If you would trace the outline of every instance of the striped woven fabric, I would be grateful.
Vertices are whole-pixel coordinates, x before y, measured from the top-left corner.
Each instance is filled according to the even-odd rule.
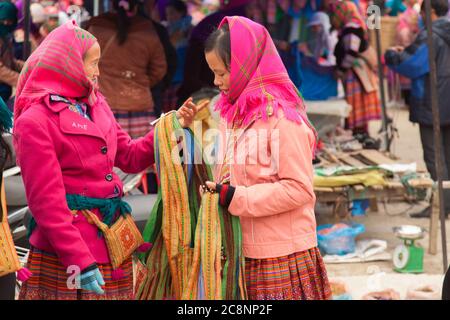
[[[212,180],[211,170],[205,163],[189,165],[174,151],[178,146],[173,134],[177,132],[184,142],[183,159],[191,158],[193,152],[199,145],[188,129],[181,129],[174,112],[162,118],[158,123],[155,130],[155,150],[157,170],[161,183],[156,204],[153,209],[144,232],[144,240],[155,243],[148,255],[141,257],[148,267],[148,276],[138,287],[136,295],[138,299],[241,299],[246,297],[243,277],[244,265],[241,247],[241,231],[239,219],[220,212],[217,194],[206,194],[200,197],[199,187],[205,180]]]
[[[352,109],[347,119],[348,127],[351,129],[363,127],[366,127],[370,120],[377,120],[381,119],[381,105],[376,91],[368,93],[364,91],[362,84],[352,70],[348,70],[345,76],[343,83],[345,92],[346,100],[352,107]]]
[[[179,89],[181,86],[181,84],[174,84],[176,85],[172,85],[164,91],[162,99],[163,112],[166,113],[175,110],[179,107],[178,104],[178,98],[177,93]]]
[[[134,112],[115,110],[113,110],[114,115],[121,128],[131,136],[134,139],[145,136],[152,128],[151,124],[156,118],[154,112],[150,111]]]
[[[317,247],[308,250],[277,258],[259,259],[246,259],[246,282],[248,294],[250,300],[322,300],[331,298],[331,289],[328,280],[325,266],[319,252]]]
[[[33,274],[29,280],[23,283],[19,296],[19,300],[129,300],[134,299],[133,291],[132,258],[127,259],[121,267],[124,271],[125,277],[120,280],[112,280],[112,266],[109,264],[98,265],[105,281],[104,291],[105,295],[99,295],[85,290],[69,289],[68,284],[68,277],[71,275],[67,273],[67,269],[59,261],[56,255],[33,248],[30,250],[27,267]]]

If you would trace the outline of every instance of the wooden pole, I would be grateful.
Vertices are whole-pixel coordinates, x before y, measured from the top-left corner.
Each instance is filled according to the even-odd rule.
[[[378,66],[378,71],[380,94],[381,103],[382,111],[382,128],[385,139],[385,145],[386,151],[390,151],[390,146],[388,134],[387,119],[386,100],[384,84],[384,80],[383,67],[381,57],[382,56],[381,47],[380,32],[379,28],[375,28],[376,47]]]
[[[430,71],[429,75],[430,83],[430,88],[431,104],[433,120],[434,142],[435,165],[438,182],[438,191],[440,215],[442,248],[443,260],[443,272],[446,273],[448,266],[447,254],[446,235],[446,224],[443,189],[443,165],[441,156],[442,151],[440,123],[439,106],[439,98],[436,90],[437,86],[435,55],[433,43],[433,37],[431,15],[431,0],[425,0],[426,20],[427,40],[429,59],[429,65]]]
[[[31,53],[30,31],[31,27],[31,17],[30,10],[31,0],[24,0],[23,3],[24,25],[24,41],[23,46],[22,57],[24,61],[28,59],[28,58]]]

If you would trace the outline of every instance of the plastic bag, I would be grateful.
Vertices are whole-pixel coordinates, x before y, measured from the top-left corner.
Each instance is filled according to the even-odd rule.
[[[330,224],[322,225],[317,228],[317,234],[319,249],[323,251],[323,253],[327,254],[336,255],[343,255],[355,252],[356,244],[355,240],[356,236],[364,232],[366,228],[361,224],[353,223],[345,224],[341,223],[336,225]]]

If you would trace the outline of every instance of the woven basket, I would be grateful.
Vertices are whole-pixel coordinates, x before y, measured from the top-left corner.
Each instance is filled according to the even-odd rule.
[[[381,19],[380,40],[381,44],[381,49],[382,55],[390,47],[395,46],[396,44],[397,31],[398,17],[383,16]],[[375,30],[369,30],[370,44],[376,49],[376,41]]]
[[[1,195],[0,218],[0,277],[14,272],[18,271],[21,267],[11,234],[7,218],[6,201],[5,193],[3,183],[1,183]]]

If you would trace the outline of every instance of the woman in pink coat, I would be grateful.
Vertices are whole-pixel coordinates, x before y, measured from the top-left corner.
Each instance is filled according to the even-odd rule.
[[[314,210],[315,198],[313,190],[313,170],[312,163],[316,140],[316,135],[307,118],[302,98],[289,78],[272,40],[264,27],[243,17],[225,17],[218,29],[208,39],[205,49],[206,59],[215,76],[215,84],[222,91],[220,99],[216,106],[224,121],[224,129],[229,130],[229,138],[220,145],[225,160],[218,166],[215,183],[207,182],[207,188],[218,191],[221,205],[227,208],[230,214],[240,217],[243,236],[243,250],[246,261],[246,284],[249,299],[328,299],[331,295],[326,270],[317,246],[316,225]]]
[[[104,238],[100,235],[96,226],[92,224],[77,210],[90,209],[105,223],[112,225],[119,214],[129,211],[129,206],[121,200],[123,193],[121,180],[113,171],[114,165],[126,172],[135,173],[142,171],[154,162],[154,136],[152,131],[140,139],[133,140],[119,126],[103,96],[97,91],[98,68],[100,49],[96,39],[89,33],[77,27],[75,22],[70,21],[52,32],[27,61],[18,83],[14,114],[14,142],[25,185],[28,203],[35,222],[30,239],[31,249],[27,265],[33,275],[22,287],[19,299],[133,299],[133,282],[131,257],[126,261],[117,272],[113,272]],[[198,108],[189,100],[176,112],[183,127],[189,125]],[[80,280],[81,288],[73,286],[76,275]]]

